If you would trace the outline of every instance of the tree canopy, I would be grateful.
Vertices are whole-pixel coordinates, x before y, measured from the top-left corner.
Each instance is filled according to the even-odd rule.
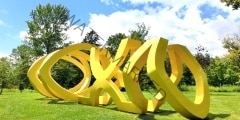
[[[30,15],[32,19],[31,21],[27,21],[27,25],[29,29],[28,34],[28,41],[29,45],[33,48],[36,53],[37,56],[40,56],[44,54],[47,54],[53,51],[62,47],[67,43],[63,42],[67,39],[67,35],[62,32],[65,24],[67,21],[69,17],[69,10],[65,7],[61,5],[52,5],[48,4],[44,6],[40,4],[36,8],[36,9],[31,12]]]
[[[231,6],[233,9],[234,10],[238,10],[238,9],[240,6],[240,0],[222,0],[220,1],[226,3],[227,6]]]
[[[224,38],[223,43],[223,47],[227,49],[229,53],[226,57],[229,59],[230,59],[231,63],[236,65],[239,66],[240,66],[240,39],[239,35],[235,34],[232,36],[226,36],[228,37]]]

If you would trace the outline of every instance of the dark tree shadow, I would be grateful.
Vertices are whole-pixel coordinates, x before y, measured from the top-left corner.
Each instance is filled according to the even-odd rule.
[[[228,117],[232,115],[228,114],[217,114],[209,113],[207,117],[208,118],[203,119],[206,120],[213,120],[217,118],[223,118],[223,119]]]

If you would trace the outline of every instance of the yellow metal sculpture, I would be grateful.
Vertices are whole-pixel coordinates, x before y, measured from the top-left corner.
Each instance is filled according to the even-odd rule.
[[[209,111],[210,100],[207,80],[204,72],[199,64],[186,47],[179,45],[168,45],[168,41],[161,37],[160,39],[148,40],[142,46],[140,41],[128,39],[123,39],[120,44],[116,54],[114,58],[112,58],[109,52],[105,49],[99,48],[86,43],[75,44],[49,54],[40,58],[33,63],[28,72],[28,76],[34,88],[40,93],[48,97],[52,97],[67,100],[72,100],[83,104],[96,106],[101,105],[106,105],[111,104],[113,100],[119,110],[129,112],[141,114],[148,112],[154,112],[158,111],[160,106],[166,101],[179,113],[185,117],[190,119],[197,118],[205,118]],[[61,59],[70,62],[77,66],[84,74],[83,79],[74,87],[70,89],[66,89],[59,85],[51,76],[51,67]],[[183,93],[179,90],[177,86],[181,79],[183,71],[183,63],[190,69],[194,76],[196,85],[195,101],[191,101],[183,95]],[[138,75],[143,66],[146,65],[148,74],[158,91],[159,92],[150,99],[146,99],[141,91],[138,80]],[[167,52],[170,59],[172,73],[170,77],[167,74],[165,70],[164,63]],[[93,85],[89,86],[92,72],[96,80]],[[119,89],[125,87],[128,98],[127,99]],[[118,79],[114,82],[112,80],[112,78]],[[89,51],[90,55],[83,51]],[[123,70],[121,67],[125,62]],[[130,56],[129,60],[126,56]]]

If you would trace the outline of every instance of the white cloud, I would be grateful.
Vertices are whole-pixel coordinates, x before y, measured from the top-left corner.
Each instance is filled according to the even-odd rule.
[[[240,20],[239,11],[232,11],[231,7],[227,7],[222,3],[218,0],[209,0],[193,1],[185,0],[181,1],[175,0],[121,0],[124,2],[128,2],[133,5],[137,5],[141,4],[144,5],[143,9],[129,9],[125,11],[118,11],[113,13],[109,15],[97,14],[91,14],[89,26],[95,29],[102,38],[107,39],[109,36],[119,32],[127,34],[130,28],[135,28],[137,23],[144,22],[147,26],[151,26],[149,33],[149,38],[154,38],[163,37],[168,38],[171,44],[180,44],[184,45],[193,52],[195,52],[195,48],[200,44],[207,48],[210,54],[214,56],[221,56],[227,52],[222,46],[222,40],[227,34],[238,33],[239,29]],[[219,13],[215,15],[215,13],[211,18],[205,19],[201,18],[201,13],[211,12],[209,11],[201,11],[200,6],[205,4],[211,5],[211,7],[220,9],[228,14],[228,15],[224,17]],[[148,3],[156,4],[154,7]],[[181,10],[184,6],[185,10]]]
[[[145,16],[145,13],[141,11],[137,10],[130,10],[126,12],[116,12],[110,15],[111,16],[106,16],[102,14],[98,15],[94,14],[91,14],[90,22],[89,26],[95,30],[100,36],[106,40],[109,36],[114,34],[117,33],[127,33],[130,28],[133,28],[137,25],[134,25],[138,22],[139,22],[143,21],[139,19],[138,20],[136,19],[137,17],[141,18]]]
[[[20,31],[19,36],[20,40],[25,41],[23,40],[27,40],[28,33],[26,32],[28,31]]]
[[[73,41],[74,43],[78,43],[82,42],[82,41],[87,33],[91,31],[91,30],[85,23],[81,23],[77,23],[71,26],[70,25],[70,21],[68,21],[67,23],[67,27],[68,26],[70,27],[65,31],[66,30],[62,31],[62,32],[68,36],[67,42],[69,41]],[[83,24],[84,24],[86,25],[84,26]]]

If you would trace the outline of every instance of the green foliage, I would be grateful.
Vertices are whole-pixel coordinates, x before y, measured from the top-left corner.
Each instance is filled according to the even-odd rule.
[[[137,23],[137,29],[135,30],[129,30],[130,34],[129,38],[130,37],[132,39],[141,40],[139,41],[145,42],[146,41],[146,37],[148,34],[150,27],[147,26],[143,23]]]
[[[240,39],[239,35],[235,34],[233,36],[229,36],[225,38],[224,37],[223,43],[223,47],[227,49],[229,53],[229,54],[224,57],[227,59],[228,59],[228,61],[237,66],[240,66]]]
[[[61,48],[68,46],[72,42],[66,42],[67,38],[67,35],[63,33],[64,27],[66,27],[69,16],[69,10],[65,7],[61,5],[55,5],[47,4],[44,6],[40,4],[36,8],[36,9],[31,11],[30,16],[32,20],[26,22],[29,30],[28,32],[28,36],[26,39],[25,44],[17,47],[19,48],[13,50],[11,57],[13,59],[15,68],[14,69],[15,74],[15,78],[20,81],[19,89],[27,88],[31,87],[27,76],[27,72],[30,66],[35,59],[42,56],[42,55],[47,54]],[[77,82],[79,81],[82,74],[76,75],[76,68],[72,67],[66,63],[61,62],[62,64],[59,63],[54,66],[60,67],[62,69],[54,69],[58,74],[53,74],[57,81],[59,81],[65,87],[71,87],[76,84],[75,78],[79,78]],[[61,75],[62,77],[58,76],[57,75]],[[74,83],[70,83],[70,81],[73,82]]]
[[[194,56],[198,62],[201,66],[204,71],[206,71],[206,70],[211,63],[212,62],[212,58],[211,58],[209,53],[208,52],[206,48],[200,45],[199,45],[194,49],[197,51],[195,55]],[[183,65],[183,76],[181,82],[180,80],[180,85],[184,84],[185,85],[195,85],[195,82],[194,77],[192,73],[188,67],[184,64]]]
[[[185,84],[183,84],[178,86],[179,90],[184,91],[190,91],[188,88],[190,87]]]
[[[231,36],[227,36],[227,37],[223,39],[223,47],[227,49],[228,49],[229,53],[230,52],[233,50],[240,50],[240,38],[238,34],[234,34]]]
[[[82,42],[83,43],[89,43],[95,46],[101,46],[101,43],[100,42],[102,38],[93,30],[92,30],[88,33],[87,33]],[[96,79],[91,73],[91,78],[90,85],[92,85]],[[90,51],[88,51],[84,50],[83,52],[88,53],[86,54],[90,55]]]
[[[122,39],[124,39],[128,37],[123,33],[118,33],[114,35],[111,35],[108,39],[107,44],[107,48],[111,54],[111,55],[115,55],[117,51],[119,45]]]
[[[224,85],[220,87],[218,87],[210,86],[209,89],[210,92],[240,92],[240,86],[235,86],[237,85],[234,86]]]
[[[143,44],[146,40],[146,37],[148,34],[150,27],[148,27],[143,23],[137,23],[137,29],[135,30],[129,30],[130,34],[129,38],[141,41]],[[144,90],[153,88],[153,84],[151,80],[147,74],[146,64],[141,70],[139,74],[139,78],[138,79],[141,89]]]
[[[92,30],[88,33],[87,33],[82,42],[83,43],[89,43],[96,46],[100,46],[101,44],[99,42],[100,38],[101,39],[99,35],[93,30]]]
[[[143,23],[138,23],[137,25],[137,29],[133,30],[129,30],[130,35],[128,36],[126,36],[126,35],[122,33],[118,33],[114,35],[111,35],[108,39],[107,43],[107,47],[106,47],[110,52],[113,58],[116,53],[119,45],[122,39],[126,38],[129,37],[128,38],[141,41],[143,44],[146,40],[146,36],[148,35],[149,27],[148,27]],[[149,89],[154,86],[153,85],[153,84],[149,77],[147,75],[146,66],[144,66],[141,70],[139,74],[139,80],[138,80],[141,87],[141,89]],[[126,60],[128,60],[129,58],[129,56],[127,56]],[[126,63],[126,61],[122,64],[125,65]],[[123,67],[122,65],[121,69]]]
[[[183,67],[183,75],[181,81],[180,80],[180,85],[183,85],[181,84],[186,85],[195,85],[195,81],[192,73],[188,67],[184,64]]]
[[[212,63],[207,70],[207,74],[208,80],[210,85],[216,86],[220,86],[219,87],[223,85],[225,82],[224,76],[223,75],[227,66],[219,59],[216,58]]]
[[[32,21],[27,21],[27,24],[29,29],[28,34],[28,44],[34,49],[36,56],[40,56],[44,54],[47,54],[55,50],[63,47],[71,43],[68,43],[64,42],[67,38],[67,37],[63,32],[62,34],[63,28],[69,17],[69,10],[63,6],[61,5],[53,5],[47,4],[46,6],[42,6],[41,4],[36,7],[36,9],[32,11],[30,15],[32,19]]]
[[[215,58],[213,62],[210,65],[207,70],[207,75],[209,82],[210,85],[217,86],[221,87],[223,84],[236,85],[236,84],[239,80],[240,74],[239,75],[239,70],[240,70],[238,66],[236,66],[230,62],[227,61],[223,59]]]
[[[11,54],[10,57],[11,61],[12,59],[13,71],[14,75],[12,76],[15,80],[15,84],[20,85],[24,88],[31,88],[31,85],[27,76],[27,72],[33,61],[34,51],[28,46],[24,44],[23,44],[14,49],[13,49]]]
[[[224,2],[227,6],[231,6],[233,9],[234,10],[238,10],[238,9],[240,6],[240,0],[221,0],[221,2]]]
[[[212,60],[213,59],[209,56],[211,55],[209,54],[207,49],[201,45],[199,45],[194,49],[198,52],[194,55],[196,59],[204,70],[208,69],[207,68],[210,64]]]
[[[76,66],[69,62],[62,60],[60,60],[53,66],[52,71],[52,75],[55,81],[63,87],[68,89],[73,87],[79,83],[82,79],[83,78],[83,74],[81,70]]]
[[[9,78],[8,74],[10,69],[10,64],[8,60],[9,59],[2,57],[4,58],[0,58],[0,86],[1,84],[0,89],[0,94],[2,94],[3,88],[5,88],[9,81],[8,76]]]

